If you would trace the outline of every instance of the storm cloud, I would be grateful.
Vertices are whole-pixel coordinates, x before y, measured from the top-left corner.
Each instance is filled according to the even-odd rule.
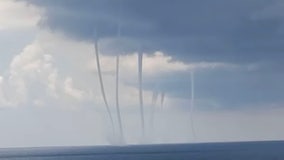
[[[166,0],[144,0],[140,1],[136,0],[87,0],[83,1],[73,0],[27,0],[31,3],[44,8],[45,12],[40,25],[51,29],[62,32],[71,37],[82,40],[92,40],[93,36],[94,28],[96,28],[99,38],[104,39],[111,39],[113,44],[117,44],[114,40],[117,34],[117,27],[120,22],[121,28],[121,34],[124,40],[124,46],[132,49],[138,46],[147,51],[159,50],[174,56],[179,59],[190,61],[196,61],[200,60],[213,61],[254,62],[264,60],[273,60],[282,58],[284,36],[283,28],[283,17],[284,13],[279,9],[280,14],[272,14],[273,6],[281,2],[277,0],[270,1],[262,0],[218,0],[214,1],[208,0],[178,0],[174,1]]]

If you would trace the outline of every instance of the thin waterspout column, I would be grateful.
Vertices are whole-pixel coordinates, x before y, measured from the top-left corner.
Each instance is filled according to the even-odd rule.
[[[164,102],[166,94],[164,91],[161,93],[161,106],[162,110],[164,106]]]
[[[122,123],[120,108],[119,101],[119,72],[120,58],[119,54],[117,54],[116,59],[116,108],[119,127],[120,137],[121,142],[125,141],[124,140],[124,135]],[[119,1],[118,19],[117,32],[117,36],[118,40],[120,40],[121,32],[121,20],[120,16],[121,12],[121,2]]]
[[[145,135],[145,125],[144,114],[143,97],[142,80],[142,73],[143,69],[142,71],[143,65],[143,54],[144,53],[140,52],[138,54],[138,79],[139,83],[138,81],[139,89],[139,100],[140,112],[141,120],[142,134],[144,138]]]
[[[116,107],[118,120],[119,126],[120,137],[121,139],[119,140],[123,141],[124,140],[124,136],[122,123],[120,110],[119,101],[119,64],[120,60],[119,59],[119,55],[117,55],[116,58]]]
[[[154,124],[155,112],[158,96],[158,91],[154,90],[156,91],[153,91],[152,100],[151,107],[150,122],[150,129],[153,135],[154,131]]]
[[[94,43],[95,51],[96,58],[98,73],[99,79],[101,91],[102,95],[105,105],[109,118],[110,119],[113,133],[114,135],[115,133],[114,123],[111,113],[106,97],[104,86],[101,70],[100,61],[98,45],[98,41],[96,39]]]
[[[194,116],[195,99],[195,85],[194,76],[194,72],[192,69],[191,74],[191,98],[190,113],[190,119],[191,129],[194,141],[196,140],[196,134],[194,124],[194,119],[193,114]]]

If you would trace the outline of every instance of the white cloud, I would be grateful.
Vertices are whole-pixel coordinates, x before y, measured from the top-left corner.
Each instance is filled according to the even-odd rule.
[[[7,102],[6,97],[3,91],[3,78],[4,77],[0,76],[0,107],[3,105],[7,105]]]
[[[210,69],[208,70],[217,69],[235,69],[241,67],[239,66],[234,64],[219,62],[195,62],[197,63],[192,63],[187,66],[189,70],[203,70]]]
[[[73,98],[78,99],[76,100],[82,101],[86,95],[87,94],[83,91],[74,87],[73,80],[71,77],[67,77],[64,82],[64,89],[65,93]]]
[[[33,104],[36,106],[41,107],[45,105],[45,101],[44,103],[43,100],[37,99],[35,100],[33,100]]]
[[[48,32],[42,31],[32,43],[24,48],[22,52],[14,57],[8,70],[8,74],[4,78],[7,84],[6,91],[13,87],[14,92],[8,94],[11,100],[13,99],[14,105],[25,104],[27,103],[36,104],[31,101],[40,98],[43,102],[48,99],[55,103],[59,101],[81,101],[81,103],[94,103],[95,106],[103,106],[102,98],[98,80],[93,45],[86,42],[80,42],[68,39],[62,35],[54,34]],[[192,63],[186,63],[178,61],[174,61],[173,58],[161,52],[156,52],[153,54],[145,54],[143,61],[143,73],[144,79],[148,79],[154,76],[169,76],[177,71],[188,72],[191,70],[225,68],[232,68],[237,67],[231,64],[206,62]],[[123,107],[137,106],[138,102],[138,92],[136,87],[127,85],[129,81],[132,84],[138,83],[137,78],[137,52],[131,54],[120,56],[120,101]],[[111,105],[113,106],[115,98],[114,92],[115,86],[115,57],[101,54],[101,63],[106,92]],[[150,91],[144,91],[145,105],[150,105],[152,94]]]
[[[6,96],[6,100],[10,103],[2,104],[0,105],[17,106],[22,105],[28,103],[32,103],[33,100],[39,96],[44,97],[47,95],[56,95],[56,87],[57,79],[56,74],[57,76],[57,71],[54,67],[52,63],[51,55],[44,54],[44,52],[39,45],[37,43],[26,46],[22,52],[14,57],[10,64],[10,66],[7,72],[3,78],[2,82],[5,87],[2,87],[2,92],[4,92]]]
[[[61,104],[77,101],[82,103],[94,103],[95,106],[103,106],[101,95],[99,88],[99,84],[97,80],[97,76],[85,68],[85,64],[93,57],[91,44],[78,43],[74,41],[67,40],[63,37],[48,34],[43,32],[43,35],[39,36],[36,40],[24,48],[22,52],[14,57],[11,62],[9,68],[1,79],[1,85],[6,86],[0,88],[1,94],[1,106],[20,106],[29,104],[37,106],[47,105],[50,104],[62,106]],[[121,84],[121,101],[126,103],[129,105],[136,105],[136,99],[130,98],[137,90],[136,88]],[[114,83],[114,76],[105,76],[105,83],[110,103],[114,104],[114,97],[113,93]],[[81,53],[81,57],[77,55]]]
[[[93,45],[89,43],[76,41],[68,39],[64,36],[51,34],[47,32],[41,32],[36,41],[44,51],[49,53],[53,57],[54,63],[57,67],[57,71],[61,73],[56,75],[60,79],[64,79],[65,92],[70,96],[72,96],[79,100],[83,97],[90,97],[83,100],[90,101],[91,97],[93,102],[99,106],[103,106],[97,74]],[[130,82],[137,83],[137,53],[133,53],[125,56],[121,56],[121,60],[120,93],[121,103],[125,104],[126,106],[137,105],[138,98],[133,98],[133,95],[139,95],[136,87],[125,85],[125,80],[132,80]],[[144,68],[143,73],[145,78],[151,75],[160,75],[187,69],[187,65],[181,62],[173,61],[171,57],[167,56],[160,52],[158,52],[153,55],[145,55],[144,60]],[[101,57],[101,63],[106,90],[110,104],[114,104],[114,96],[115,81],[114,77],[115,67],[115,56],[106,56],[102,54]],[[150,101],[151,97],[151,93],[145,91],[144,98]]]
[[[240,66],[233,64],[218,62],[203,62],[187,63],[173,60],[173,57],[167,55],[161,52],[156,52],[152,54],[144,54],[143,63],[143,78],[146,79],[156,76],[156,77],[166,75],[171,76],[172,73],[181,72],[188,73],[193,70],[198,71],[202,70],[225,69],[238,69],[243,67],[247,68],[247,66]],[[121,79],[127,81],[132,80],[132,82],[137,80],[138,62],[137,53],[130,53],[132,54],[124,55],[120,56],[120,69]],[[114,75],[116,70],[115,57],[113,56],[101,56],[100,58],[101,62],[102,70],[105,74]],[[97,70],[96,60],[92,57],[88,62],[86,66],[87,69],[91,70],[96,72]]]
[[[29,4],[29,5],[25,2],[16,2],[12,0],[1,0],[0,3],[0,30],[7,29],[19,29],[35,27],[40,19],[40,9],[37,8],[32,5]]]

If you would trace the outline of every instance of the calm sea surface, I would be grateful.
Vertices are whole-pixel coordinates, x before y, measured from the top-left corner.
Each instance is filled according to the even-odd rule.
[[[268,142],[248,142],[226,143],[214,143],[192,144],[182,144],[160,145],[148,145],[126,146],[117,146],[75,147],[60,147],[38,148],[26,148],[4,149],[0,149],[0,159],[16,160],[188,160],[192,159],[196,160],[284,160],[284,141],[270,141]]]

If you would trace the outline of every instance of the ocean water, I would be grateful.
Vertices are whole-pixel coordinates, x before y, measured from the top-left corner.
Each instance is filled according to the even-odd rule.
[[[284,160],[284,141],[268,141],[266,142],[246,142],[224,143],[213,143],[191,144],[147,145],[119,146],[102,146],[70,147],[58,147],[26,148],[0,149],[0,159],[15,160],[192,160],[190,159],[197,160]]]

